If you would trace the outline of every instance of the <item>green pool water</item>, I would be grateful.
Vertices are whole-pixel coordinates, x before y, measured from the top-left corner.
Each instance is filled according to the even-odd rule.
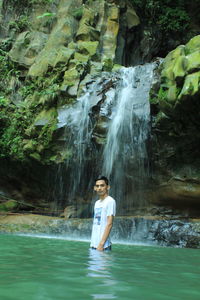
[[[88,250],[89,242],[71,241],[62,239],[9,235],[2,234],[0,237],[0,300],[41,300],[74,299],[78,300],[103,299],[117,299],[124,300],[128,299],[141,300],[161,300],[174,299],[187,300],[200,299],[200,251],[195,249],[163,248],[147,246],[131,245],[122,245],[114,244],[111,252],[103,253],[93,250]]]

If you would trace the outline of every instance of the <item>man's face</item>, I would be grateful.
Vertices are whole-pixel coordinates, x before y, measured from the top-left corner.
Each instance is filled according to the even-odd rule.
[[[109,188],[109,187],[105,182],[104,180],[100,180],[96,181],[96,185],[95,183],[94,189],[96,192],[100,197],[104,197],[107,196]]]

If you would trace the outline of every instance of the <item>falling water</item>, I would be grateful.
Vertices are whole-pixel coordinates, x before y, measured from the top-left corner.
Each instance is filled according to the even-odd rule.
[[[126,210],[130,210],[134,206],[141,206],[145,205],[144,186],[149,175],[149,165],[148,152],[147,148],[149,139],[150,127],[150,116],[149,93],[153,75],[154,64],[147,64],[143,66],[138,66],[131,68],[123,68],[120,73],[120,80],[118,85],[115,90],[114,104],[110,118],[110,122],[107,137],[107,141],[104,148],[103,155],[103,172],[107,177],[111,179],[112,185],[112,194],[123,201],[122,207]]]
[[[105,73],[97,80],[91,83],[83,96],[79,98],[76,104],[70,107],[63,107],[59,113],[59,127],[66,126],[66,135],[67,147],[71,149],[71,156],[67,163],[67,168],[70,172],[67,195],[68,203],[79,197],[83,197],[92,186],[94,178],[99,174],[104,174],[110,178],[112,188],[111,192],[118,202],[122,210],[130,210],[130,207],[139,205],[143,200],[143,190],[145,181],[149,174],[148,161],[147,144],[149,137],[149,125],[150,117],[149,100],[148,102],[150,86],[152,81],[155,64],[149,64],[128,68],[123,68],[117,72],[109,74]],[[102,118],[106,124],[104,137],[99,144],[96,138],[99,134],[96,130],[98,123]]]

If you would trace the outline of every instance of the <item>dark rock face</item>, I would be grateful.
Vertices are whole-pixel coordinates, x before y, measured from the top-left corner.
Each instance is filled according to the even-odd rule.
[[[198,55],[200,43],[200,37],[196,36],[185,45],[181,45],[167,55],[161,65],[159,70],[160,76],[157,74],[157,80],[153,86],[151,92],[152,133],[152,157],[154,169],[153,172],[153,177],[155,181],[155,188],[156,192],[153,202],[179,209],[192,216],[198,216],[200,204],[199,200],[200,182],[200,176],[199,169],[200,165],[199,152],[200,141],[199,134],[199,112],[200,108],[199,103],[199,89],[198,85],[199,79],[199,59],[195,56]]]

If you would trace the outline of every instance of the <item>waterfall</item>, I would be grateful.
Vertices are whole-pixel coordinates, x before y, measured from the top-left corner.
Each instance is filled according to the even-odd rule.
[[[94,183],[94,179],[97,175],[102,174],[110,178],[111,184],[111,193],[118,201],[121,212],[126,214],[133,207],[140,206],[144,199],[142,191],[145,181],[149,174],[147,143],[149,138],[150,111],[149,106],[149,91],[153,77],[154,63],[135,67],[125,68],[125,67],[116,72],[110,73],[102,73],[101,77],[88,84],[86,91],[78,100],[74,105],[62,107],[59,112],[59,127],[66,126],[66,144],[71,154],[70,158],[67,162],[66,169],[70,175],[65,183],[68,187],[66,193],[67,202],[72,204],[75,199],[87,197],[89,189],[91,191]]]
[[[128,68],[123,68],[120,72],[120,80],[115,90],[115,96],[113,99],[114,104],[110,118],[110,122],[107,137],[107,141],[104,148],[103,155],[103,172],[107,177],[111,179],[112,186],[111,193],[116,197],[122,200],[121,210],[123,208],[130,211],[131,207],[140,206],[145,205],[143,189],[144,189],[144,184],[149,174],[149,164],[147,147],[147,143],[149,139],[150,127],[150,116],[149,93],[153,75],[154,64],[145,64],[147,65]]]

